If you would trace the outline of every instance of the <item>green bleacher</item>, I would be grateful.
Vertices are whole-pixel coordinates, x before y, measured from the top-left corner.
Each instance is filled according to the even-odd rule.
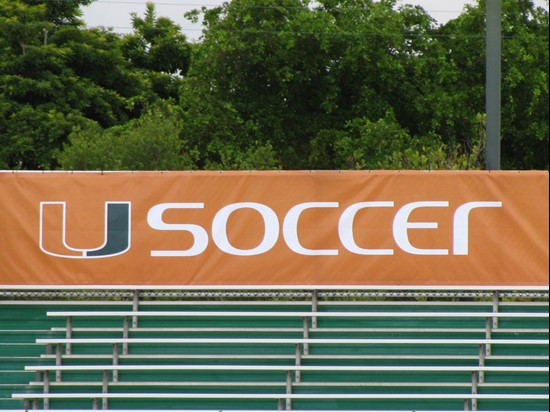
[[[133,300],[54,301],[3,299],[0,303],[0,409],[70,409],[179,410],[278,410],[487,410],[548,411],[548,293],[541,297],[501,297],[497,302],[491,297],[376,298],[320,295],[319,300],[276,297],[249,298],[235,297],[169,299],[150,297],[136,304]],[[95,312],[99,314],[56,316],[54,312]],[[101,316],[98,312],[130,312],[135,315],[112,314]],[[473,313],[486,314],[496,312],[501,315],[493,317],[467,315]],[[180,315],[172,312],[197,312],[197,316]]]

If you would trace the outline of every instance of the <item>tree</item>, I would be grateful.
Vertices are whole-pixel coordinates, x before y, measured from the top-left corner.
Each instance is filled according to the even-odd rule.
[[[0,69],[0,166],[4,168],[49,168],[52,164],[51,151],[58,147],[74,125],[83,119],[77,109],[82,103],[81,95],[86,95],[86,85],[79,82],[66,67],[67,52],[52,45],[41,45],[25,44],[24,48],[4,49]]]
[[[150,89],[150,85],[143,78],[140,72],[133,67],[125,58],[121,50],[121,38],[112,32],[101,29],[81,29],[73,27],[65,27],[58,30],[51,39],[51,43],[56,45],[60,49],[67,50],[66,67],[74,77],[87,86],[88,95],[80,96],[82,103],[81,112],[85,117],[97,121],[102,127],[107,127],[122,123],[141,114],[143,108],[156,98]]]
[[[83,28],[79,22],[79,5],[88,4],[89,0],[54,0],[42,1],[0,0],[0,168],[50,169],[57,167],[55,153],[62,148],[73,128],[84,127],[90,120],[105,128],[122,124],[140,116],[143,110],[161,97],[153,85],[154,73],[146,69],[135,67],[123,54],[121,37],[107,30]],[[159,73],[156,78],[170,76]],[[166,95],[167,85],[161,92]]]
[[[280,162],[285,158],[284,167],[297,167],[305,161],[300,157],[307,142],[302,137],[304,128],[308,128],[323,120],[317,99],[323,95],[310,86],[315,82],[319,88],[322,74],[317,72],[320,62],[326,61],[326,51],[321,48],[319,42],[307,35],[298,35],[293,31],[308,30],[315,25],[315,18],[307,7],[307,3],[299,0],[288,0],[281,2],[268,0],[259,2],[237,1],[225,4],[222,8],[206,11],[205,22],[208,28],[204,40],[197,50],[188,76],[182,89],[182,100],[185,111],[201,117],[194,123],[205,126],[189,130],[189,138],[201,147],[211,146],[224,147],[238,135],[241,149],[254,146],[256,141],[271,145],[279,155]],[[224,138],[224,132],[215,124],[217,117],[230,126],[229,136]],[[317,26],[323,31],[324,22],[319,21]],[[216,149],[204,153],[216,156]],[[209,132],[212,128],[217,131],[213,135]]]
[[[28,45],[35,45],[40,44],[40,39],[43,34],[53,27],[52,23],[46,20],[46,7],[44,4],[32,6],[20,1],[11,2],[6,0],[0,1],[0,44],[4,53],[8,50],[25,55]]]
[[[64,150],[58,153],[57,159],[62,168],[66,170],[166,170],[193,169],[196,154],[193,150],[189,150],[179,136],[182,127],[181,118],[178,112],[178,108],[166,103],[158,103],[143,114],[140,118],[129,121],[123,125],[102,129],[97,123],[89,121],[85,126],[75,129],[69,137],[69,143],[64,145]]]
[[[485,0],[466,8],[461,16],[440,27],[419,6],[399,6],[395,0],[233,0],[213,9],[202,9],[204,29],[202,42],[190,45],[176,24],[164,17],[157,17],[151,3],[143,17],[132,15],[134,32],[123,37],[107,30],[85,29],[80,24],[78,7],[92,0],[0,0],[0,168],[54,168],[60,165],[70,168],[149,168],[170,167],[218,169],[479,168],[483,165],[484,130]],[[531,0],[503,0],[503,62],[502,163],[504,168],[548,169],[548,11],[535,8]],[[145,144],[166,152],[166,164],[156,155],[147,157]],[[115,155],[107,148],[114,147],[125,154]],[[187,15],[197,21],[200,10]],[[158,140],[153,139],[156,128],[162,133]]]
[[[124,55],[136,68],[141,69],[143,73],[151,83],[154,91],[163,98],[177,98],[181,77],[185,76],[189,67],[191,47],[179,26],[174,23],[169,19],[164,17],[157,18],[154,4],[149,2],[143,19],[133,12],[132,17],[132,23],[134,30],[131,34],[124,36],[122,40],[121,49]]]
[[[45,19],[50,22],[56,27],[67,25],[73,25],[78,26],[82,24],[80,18],[82,14],[80,7],[90,5],[94,0],[46,0],[48,1],[40,0],[24,0],[23,2],[31,6],[38,5],[44,5],[46,13],[45,15]]]
[[[447,65],[444,49],[434,40],[435,27],[432,20],[421,8],[409,6],[396,10],[396,1],[346,0],[325,0],[314,3],[304,0],[274,1],[235,0],[216,9],[204,10],[205,33],[181,92],[184,111],[206,127],[190,129],[184,133],[200,147],[207,147],[211,141],[223,139],[223,131],[211,134],[212,127],[218,131],[218,126],[207,120],[232,117],[235,125],[243,125],[254,134],[240,132],[246,148],[258,141],[271,145],[281,167],[290,168],[390,167],[392,154],[408,147],[446,147],[444,141],[434,130],[434,125],[430,118],[435,107],[445,100],[452,101],[441,88]],[[347,149],[364,158],[353,160],[349,166],[343,159]],[[384,124],[396,131],[385,137],[375,126]],[[371,125],[359,133],[360,125]],[[386,125],[388,113],[392,120]]]
[[[183,75],[188,71],[190,54],[190,46],[187,41],[185,35],[181,33],[181,28],[169,19],[164,17],[157,18],[154,3],[147,3],[147,8],[144,17],[140,18],[136,13],[132,13],[132,24],[134,29],[133,33],[124,37],[122,49],[126,57],[130,59],[136,67],[144,68],[152,71]]]
[[[80,79],[69,66],[73,55],[71,49],[55,43],[54,37],[66,30],[65,23],[70,25],[72,32],[78,31],[78,14],[70,15],[71,10],[78,11],[78,6],[90,1],[45,1],[0,0],[0,118],[0,165],[5,168],[50,168],[55,164],[52,155],[53,150],[60,147],[72,128],[84,120],[86,110],[103,105],[118,111],[109,104],[116,102],[116,96],[104,89],[98,87],[89,79]]]

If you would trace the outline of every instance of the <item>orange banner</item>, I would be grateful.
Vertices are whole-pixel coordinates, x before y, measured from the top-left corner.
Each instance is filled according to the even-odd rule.
[[[0,172],[0,285],[375,285],[402,286],[548,286],[549,237],[548,172],[411,172],[383,171],[299,172],[54,172],[48,173]]]

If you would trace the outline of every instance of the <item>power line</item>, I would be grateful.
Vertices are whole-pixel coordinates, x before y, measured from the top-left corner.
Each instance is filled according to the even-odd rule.
[[[222,7],[226,2],[216,4],[198,3],[172,2],[153,2],[154,6],[169,6],[192,7]],[[118,4],[122,5],[126,4],[131,5],[145,5],[152,2],[151,0],[145,0],[141,1],[135,0],[126,1],[122,0],[96,0],[91,4]],[[307,7],[301,6],[285,6],[281,5],[275,6],[243,5],[239,8],[260,9],[304,9]],[[447,10],[445,9],[439,10],[423,9],[427,12],[442,13],[459,13],[464,10]],[[357,7],[347,7],[343,10],[365,10],[365,8]],[[72,0],[41,0],[47,2],[49,1],[54,2],[65,1],[67,2]]]
[[[438,38],[485,38],[485,34],[448,34],[426,33],[418,34],[406,32],[391,33],[369,32],[339,32],[329,31],[325,32],[311,31],[296,31],[274,30],[259,30],[251,29],[245,30],[241,29],[237,30],[227,29],[218,29],[217,30],[230,33],[253,34],[277,34],[300,35],[333,36],[339,36],[360,37],[364,36],[377,37],[394,37],[401,36],[411,38],[425,37]],[[135,27],[127,26],[86,26],[92,29],[96,28],[99,29],[105,28],[116,29],[133,30]],[[181,31],[186,31],[199,32],[204,30],[201,28],[181,28]],[[502,35],[501,39],[511,39],[517,37],[513,35]],[[534,36],[538,38],[548,38],[548,36]]]
[[[154,6],[169,6],[192,7],[220,7],[224,4],[186,3],[157,2],[156,2],[154,2]],[[132,1],[110,0],[97,0],[93,3],[110,4],[118,4],[141,5],[145,5],[151,1]],[[240,8],[253,9],[305,9],[305,7],[295,6],[264,6],[247,5],[243,6],[239,6]],[[448,13],[459,13],[463,10],[423,10],[427,12]],[[365,10],[364,8],[352,7],[346,7],[345,10]],[[54,0],[45,0],[49,2]]]
[[[259,30],[248,29],[232,30],[228,29],[224,31],[235,33],[260,34],[320,35],[325,36],[373,36],[396,36],[417,37],[421,36],[420,34],[406,33],[392,33],[386,34],[371,32],[365,32],[361,33],[353,32],[319,32],[297,31]],[[153,3],[157,6],[201,7],[210,8],[220,7],[226,3],[215,4],[192,2],[184,2],[162,1]],[[145,5],[150,1],[144,0],[131,0],[127,1],[119,0],[96,0],[95,3],[105,4],[128,5]],[[315,9],[310,9],[305,6],[264,6],[247,5],[240,8],[259,9],[297,9],[315,11]],[[485,34],[475,34],[467,35],[453,35],[431,34],[431,37],[439,37],[443,38],[447,37],[464,38],[484,38]],[[110,28],[114,30],[129,31],[135,28],[127,26],[95,25],[97,26],[87,26],[93,28]],[[427,13],[460,13],[462,10],[423,10]],[[195,33],[203,31],[203,28],[181,28],[181,23],[179,25],[182,32]],[[368,11],[366,8],[344,8],[345,11],[355,10]],[[43,0],[46,1],[70,1],[68,0]],[[502,36],[502,38],[512,38],[515,36]]]

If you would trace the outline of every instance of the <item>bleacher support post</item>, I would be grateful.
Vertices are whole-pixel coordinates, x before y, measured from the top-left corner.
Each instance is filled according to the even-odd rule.
[[[71,339],[72,337],[72,317],[70,316],[68,316],[66,320],[66,337],[67,339]],[[66,354],[69,355],[71,354],[72,348],[70,343],[67,343],[66,346]]]
[[[102,393],[108,393],[109,377],[108,371],[104,370],[102,373]],[[102,409],[108,409],[108,399],[104,397],[102,400]],[[115,372],[114,370],[113,373]]]
[[[303,322],[303,339],[309,339],[309,322],[308,317],[304,317]],[[304,343],[304,355],[308,355],[309,353],[309,345],[308,343]]]
[[[119,354],[118,343],[113,343],[113,365],[116,366],[119,364]],[[113,382],[118,382],[119,374],[117,369],[113,370]]]
[[[62,355],[61,344],[57,344],[56,347],[56,365],[59,366],[61,365],[62,361]],[[61,382],[62,374],[61,376],[61,371],[56,371],[56,380],[57,382]]]
[[[50,371],[45,370],[47,371],[44,371],[43,380],[43,392],[45,393],[49,393],[50,385]],[[43,402],[43,405],[44,409],[49,409],[49,399],[45,398]]]
[[[312,312],[316,313],[318,310],[318,294],[317,290],[313,290],[312,293]],[[312,328],[317,328],[317,317],[312,317]]]
[[[296,361],[295,363],[297,367],[301,366],[301,346],[300,344],[296,344],[296,352],[295,350],[296,357]],[[301,371],[297,370],[295,372],[295,378],[296,382],[300,382],[301,380]]]
[[[486,345],[482,344],[479,347],[479,366],[481,367],[485,366],[485,359],[486,351],[485,346]],[[484,372],[480,371],[478,379],[479,383],[483,383],[484,381]]]
[[[129,325],[128,316],[124,316],[123,321],[123,337],[124,339],[128,339],[129,337]],[[126,342],[124,343],[123,344],[123,355],[128,355],[129,351],[128,350],[128,343]]]
[[[291,371],[287,371],[286,382],[286,394],[288,395],[292,394],[292,376]],[[286,410],[291,410],[292,408],[292,401],[288,396],[286,399]]]
[[[132,309],[134,312],[138,312],[139,310],[139,294],[140,294],[139,290],[135,290],[133,296],[133,309]],[[138,318],[137,316],[133,316],[132,322],[132,326],[133,328],[137,328],[138,326]]]
[[[472,373],[472,392],[471,390],[472,395],[476,395],[478,392],[478,374],[475,370]],[[472,410],[477,411],[477,399],[472,399],[471,404],[472,402]]]
[[[499,311],[499,293],[498,291],[494,291],[493,294],[493,313],[498,313]],[[493,322],[492,327],[494,328],[498,328],[498,317],[493,317]]]
[[[492,331],[493,327],[494,317],[491,318],[487,317],[486,320],[486,339],[488,339],[488,340],[492,338]],[[491,346],[492,345],[489,344],[485,345],[485,354],[487,355],[491,355]]]

